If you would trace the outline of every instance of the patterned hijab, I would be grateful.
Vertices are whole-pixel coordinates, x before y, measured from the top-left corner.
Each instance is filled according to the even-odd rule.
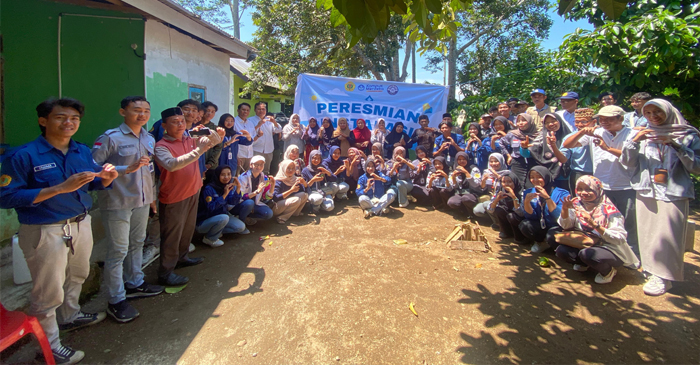
[[[579,184],[584,184],[595,193],[596,199],[592,202],[584,204],[578,196],[578,191],[576,191],[577,197],[572,200],[575,209],[576,215],[584,232],[592,232],[596,229],[583,219],[581,212],[585,211],[589,213],[593,219],[595,223],[606,229],[612,217],[622,217],[621,213],[612,202],[604,193],[602,183],[599,179],[593,176],[586,175],[579,178],[576,183],[577,189]],[[593,206],[591,210],[585,208]]]

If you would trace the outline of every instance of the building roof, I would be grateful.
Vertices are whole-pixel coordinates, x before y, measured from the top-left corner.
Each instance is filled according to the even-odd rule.
[[[221,52],[228,54],[231,58],[247,59],[249,52],[255,52],[255,49],[210,23],[201,19],[196,15],[183,7],[173,0],[63,0],[73,3],[83,4],[89,6],[114,9],[139,13],[146,17],[161,21],[211,47]]]
[[[248,74],[251,63],[246,61],[242,59],[238,59],[230,58],[230,70],[236,75],[240,77],[243,81],[248,82],[249,80]],[[281,86],[277,78],[273,78],[264,83],[266,87],[267,86],[279,90]]]

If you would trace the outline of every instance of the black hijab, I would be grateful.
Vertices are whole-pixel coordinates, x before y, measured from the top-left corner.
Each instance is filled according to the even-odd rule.
[[[226,132],[226,136],[231,137],[235,136],[237,133],[232,126],[230,129],[225,127],[225,122],[228,117],[230,117],[233,119],[235,124],[235,119],[231,114],[227,113],[226,113],[222,115],[221,116],[219,120],[218,126],[224,128]]]
[[[437,156],[439,157],[434,158],[433,163],[434,166],[434,162],[437,161],[441,162],[443,166],[443,171],[447,174],[451,173],[450,172],[450,167],[447,163],[445,157],[441,156]],[[438,170],[435,166],[435,170],[437,171]]]
[[[212,187],[218,194],[222,196],[226,185],[220,182],[220,177],[224,169],[228,169],[233,174],[230,166],[226,165],[219,165],[215,170],[208,185]]]
[[[551,194],[554,186],[553,182],[553,178],[550,171],[546,167],[542,166],[535,166],[530,169],[527,176],[528,181],[532,172],[534,171],[538,173],[543,177],[544,181],[544,188],[547,192],[547,193]]]
[[[536,139],[529,148],[532,156],[538,164],[549,169],[551,176],[555,177],[555,178],[561,175],[566,176],[570,173],[570,162],[562,163],[556,158],[553,151],[547,141],[547,137],[550,133],[544,125],[541,131],[540,138]],[[556,142],[557,148],[561,148],[564,138],[568,133],[564,125],[566,122],[558,115],[554,113],[547,113],[543,119],[543,124],[547,117],[555,118],[559,123],[560,127],[555,133]]]

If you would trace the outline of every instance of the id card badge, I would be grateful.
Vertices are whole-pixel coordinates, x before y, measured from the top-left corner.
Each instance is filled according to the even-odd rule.
[[[154,162],[150,162],[149,165],[149,172],[152,173],[154,172]]]
[[[668,172],[666,169],[660,168],[656,168],[654,171],[654,182],[658,184],[665,185],[667,184],[668,178]]]
[[[233,159],[233,156],[232,151],[229,151],[228,154],[228,159],[231,160]]]

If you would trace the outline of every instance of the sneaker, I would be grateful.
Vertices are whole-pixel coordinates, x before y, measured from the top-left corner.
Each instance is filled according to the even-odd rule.
[[[580,272],[585,272],[588,270],[588,266],[580,264],[574,264],[573,266],[573,270]],[[597,280],[597,277],[596,278]]]
[[[125,323],[131,321],[135,319],[139,316],[139,312],[125,300],[115,304],[109,304],[108,306],[107,313],[115,320],[120,323]]]
[[[403,204],[399,204],[400,209],[401,208],[405,208],[409,206],[409,202],[407,200],[407,202]]]
[[[250,230],[246,228],[244,231],[240,232],[238,232],[238,234],[245,235],[250,234]]]
[[[597,274],[594,280],[598,284],[605,284],[610,283],[613,279],[617,272],[617,270],[613,267],[609,273],[608,275],[604,276],[600,273]]]
[[[365,219],[369,219],[370,218],[372,214],[371,210],[367,209],[368,210],[364,210],[364,217]]]
[[[383,208],[381,212],[383,214],[388,214],[390,212],[390,208],[388,206],[384,208]]]
[[[532,246],[530,250],[533,253],[540,253],[551,247],[545,242],[535,242]]]
[[[151,264],[153,262],[159,257],[160,253],[160,249],[158,246],[154,245],[147,245],[149,246],[144,246],[143,250],[142,263],[142,268],[144,268]]]
[[[257,220],[253,218],[248,217],[244,222],[246,225],[247,226],[252,226],[256,224],[257,222]]]
[[[224,243],[222,240],[218,239],[214,241],[207,239],[209,238],[204,237],[202,240],[202,242],[214,248],[215,247],[219,247],[223,245]]]
[[[131,289],[126,287],[126,298],[129,299],[147,297],[155,296],[160,294],[164,291],[164,287],[159,285],[153,285],[145,282],[138,287]]]
[[[657,276],[651,275],[647,282],[643,287],[644,293],[651,296],[658,296],[663,294],[667,291],[672,288],[672,282],[663,279]]]
[[[196,248],[194,244],[192,243],[190,243],[188,251],[188,253],[190,253],[194,251],[195,251]]]
[[[416,198],[411,195],[408,195],[407,198],[409,202],[413,203],[417,202]]]
[[[106,312],[92,313],[85,313],[80,311],[76,319],[72,322],[63,324],[59,324],[59,330],[64,331],[70,331],[78,329],[84,327],[96,324],[102,321],[106,318]]]
[[[56,364],[62,364],[66,365],[73,364],[80,362],[85,356],[84,352],[71,349],[72,348],[62,345],[56,349],[52,349],[54,360]]]

